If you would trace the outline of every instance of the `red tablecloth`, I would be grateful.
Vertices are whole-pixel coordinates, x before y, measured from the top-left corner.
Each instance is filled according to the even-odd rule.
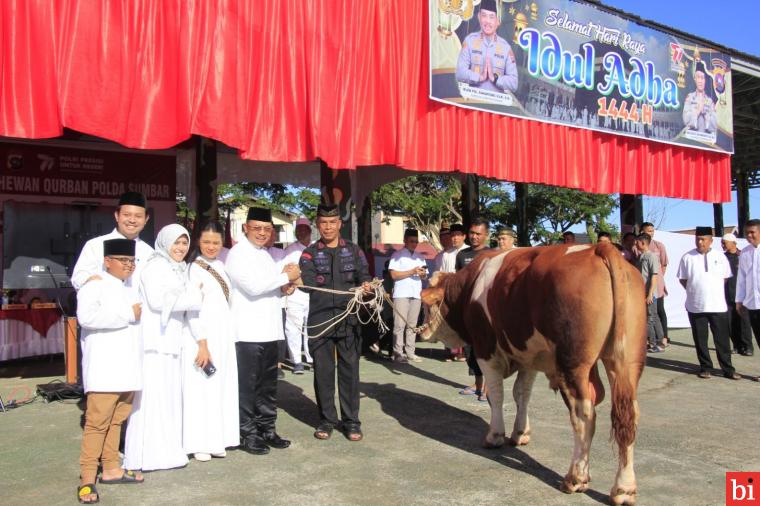
[[[18,320],[29,324],[33,329],[44,337],[52,326],[61,319],[61,315],[60,310],[56,308],[50,309],[2,310],[0,310],[0,320]]]

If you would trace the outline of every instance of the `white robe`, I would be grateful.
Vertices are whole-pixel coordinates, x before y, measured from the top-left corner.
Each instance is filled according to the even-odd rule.
[[[111,233],[93,238],[86,242],[75,265],[71,278],[74,289],[79,290],[92,275],[105,273],[104,264],[103,244],[105,240],[114,239],[125,239],[115,228]],[[138,291],[142,270],[147,261],[153,253],[153,248],[137,237],[135,241],[136,250],[135,254],[136,266],[130,278],[126,281],[125,286],[129,287],[136,295]]]
[[[103,273],[100,280],[93,280],[80,287],[77,297],[77,318],[81,326],[82,374],[85,392],[126,392],[137,391],[142,388],[142,346],[139,322],[135,321],[133,306],[137,300],[123,281],[107,273]]]
[[[225,263],[225,268],[232,282],[231,301],[236,339],[243,342],[266,342],[284,340],[281,305],[281,287],[289,282],[287,275],[281,271],[266,249],[254,246],[249,240],[243,239],[231,249]]]
[[[188,270],[192,285],[202,285],[203,301],[200,311],[187,312],[191,332],[186,332],[183,338],[182,355],[183,418],[183,446],[186,453],[221,453],[227,448],[239,445],[238,382],[234,332],[231,309],[220,284],[205,268],[193,263]],[[206,339],[212,362],[218,371],[208,378],[203,371],[194,364],[198,349],[196,341]],[[222,261],[200,258],[208,264],[231,286]]]
[[[141,323],[145,353],[143,359],[143,390],[135,397],[126,435],[124,468],[146,470],[169,469],[187,465],[188,459],[182,445],[182,407],[181,364],[180,359],[182,336],[185,329],[185,311],[198,311],[201,306],[201,291],[190,283],[185,272],[180,274],[173,270],[168,260],[156,258],[146,263],[139,288],[143,299]],[[166,324],[162,324],[162,313],[169,315]]]

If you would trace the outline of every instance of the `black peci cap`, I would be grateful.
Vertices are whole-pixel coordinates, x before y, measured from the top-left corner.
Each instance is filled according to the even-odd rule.
[[[147,209],[147,200],[144,194],[137,192],[126,192],[119,197],[118,206],[127,205],[131,205],[141,207]]]
[[[464,234],[465,230],[463,225],[458,223],[456,224],[451,225],[450,229],[450,233],[453,233],[458,232]]]
[[[487,10],[496,13],[499,11],[497,11],[496,0],[481,0],[480,6],[480,10]]]
[[[317,217],[340,217],[340,211],[338,205],[328,204],[319,204],[317,210]]]
[[[695,230],[695,235],[699,237],[700,236],[708,236],[712,237],[713,235],[713,231],[712,227],[706,226],[697,226]]]
[[[248,210],[246,222],[251,220],[265,222],[272,222],[272,213],[270,209],[258,207],[252,207]]]
[[[115,238],[117,239],[111,239],[104,241],[104,256],[135,256],[136,244],[134,240]]]

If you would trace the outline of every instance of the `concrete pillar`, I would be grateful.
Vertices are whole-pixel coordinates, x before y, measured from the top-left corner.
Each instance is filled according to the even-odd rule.
[[[195,139],[196,157],[196,207],[197,213],[194,225],[193,236],[198,237],[199,228],[205,221],[218,219],[217,196],[217,145],[215,140],[196,135]]]
[[[515,202],[517,214],[517,230],[518,240],[517,242],[518,246],[530,246],[530,239],[528,227],[528,218],[527,214],[528,206],[528,183],[515,183]]]
[[[713,204],[714,218],[714,225],[715,235],[719,237],[723,236],[724,224],[724,220],[722,204],[718,203]]]
[[[462,176],[462,208],[461,212],[465,229],[467,231],[473,219],[479,215],[479,191],[478,176],[474,174],[467,174]]]
[[[625,194],[620,194],[620,229],[622,234],[629,232],[635,232],[637,226],[643,222],[643,201],[641,195]]]
[[[341,230],[341,236],[345,239],[352,240],[353,217],[350,170],[337,170],[328,166],[326,162],[319,160],[320,165],[321,197],[322,202],[328,204],[336,204],[340,207],[341,218],[343,222]]]
[[[749,193],[749,186],[748,175],[745,167],[737,167],[734,172],[736,179],[737,203],[737,219],[738,229],[737,231],[738,237],[744,237],[744,228],[746,223],[750,218]]]

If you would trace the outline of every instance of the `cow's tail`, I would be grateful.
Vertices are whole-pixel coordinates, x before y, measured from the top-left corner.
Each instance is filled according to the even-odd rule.
[[[638,418],[638,411],[636,399],[636,386],[638,382],[632,357],[626,357],[626,340],[635,337],[626,335],[628,313],[627,308],[628,299],[631,295],[630,284],[632,280],[629,274],[624,268],[626,262],[617,249],[608,246],[597,248],[597,254],[601,256],[610,272],[613,298],[613,323],[611,341],[607,343],[612,349],[613,379],[611,386],[611,435],[617,443],[621,462],[627,465],[628,448],[635,440]]]

